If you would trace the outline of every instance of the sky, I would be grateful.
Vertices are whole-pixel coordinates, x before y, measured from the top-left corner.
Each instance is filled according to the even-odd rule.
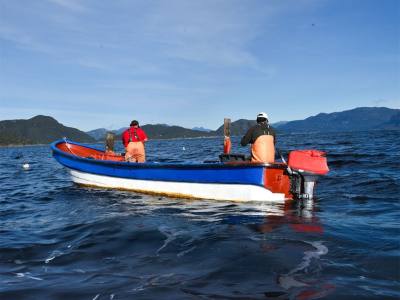
[[[131,120],[136,119],[143,125],[160,123],[190,128],[199,126],[216,130],[223,122],[223,118],[240,119],[254,119],[259,112],[266,112],[272,122],[302,119],[322,112],[329,113],[364,106],[383,106],[400,109],[400,1],[394,0],[201,0],[117,0],[109,1],[87,0],[0,0],[0,120],[27,119],[39,114],[52,116],[62,124],[87,131],[98,128],[115,129],[128,126]]]

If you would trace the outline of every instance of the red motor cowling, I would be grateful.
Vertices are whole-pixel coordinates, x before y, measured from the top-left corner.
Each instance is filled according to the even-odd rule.
[[[290,152],[288,158],[288,164],[291,169],[296,170],[302,172],[306,172],[321,175],[325,175],[329,170],[327,163],[327,160],[325,156],[325,152],[316,150],[296,150]]]

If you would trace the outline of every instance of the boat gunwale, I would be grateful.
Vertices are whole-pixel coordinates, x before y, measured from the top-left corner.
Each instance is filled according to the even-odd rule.
[[[106,153],[102,150],[76,142],[61,139],[54,142],[50,145],[52,151],[65,156],[71,159],[103,165],[116,166],[141,169],[155,168],[170,169],[219,169],[242,168],[262,168],[285,169],[287,168],[285,164],[281,163],[268,164],[268,163],[235,162],[223,163],[219,162],[215,163],[164,163],[155,162],[134,163],[123,161],[101,160],[93,158],[89,158],[76,155],[61,150],[56,146],[62,143],[75,145],[98,151],[105,154]]]

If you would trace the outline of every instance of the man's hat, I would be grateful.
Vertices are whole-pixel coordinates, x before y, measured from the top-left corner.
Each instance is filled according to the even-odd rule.
[[[257,119],[260,118],[265,118],[267,121],[269,119],[267,114],[265,112],[261,112],[257,115]]]

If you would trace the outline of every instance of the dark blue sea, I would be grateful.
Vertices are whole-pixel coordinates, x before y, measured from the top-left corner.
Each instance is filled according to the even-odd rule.
[[[283,153],[296,149],[319,149],[327,152],[330,173],[317,183],[317,200],[304,202],[270,203],[237,203],[224,201],[200,200],[193,201],[102,189],[78,187],[70,181],[67,170],[52,158],[49,146],[39,146],[0,148],[0,299],[203,299],[300,299],[400,299],[400,131],[372,131],[352,133],[278,134],[278,146]],[[148,141],[147,158],[154,161],[193,162],[216,159],[222,150],[221,138]],[[247,149],[238,147],[237,137],[234,141],[234,152],[246,153]],[[30,163],[28,171],[21,168],[24,163]]]

